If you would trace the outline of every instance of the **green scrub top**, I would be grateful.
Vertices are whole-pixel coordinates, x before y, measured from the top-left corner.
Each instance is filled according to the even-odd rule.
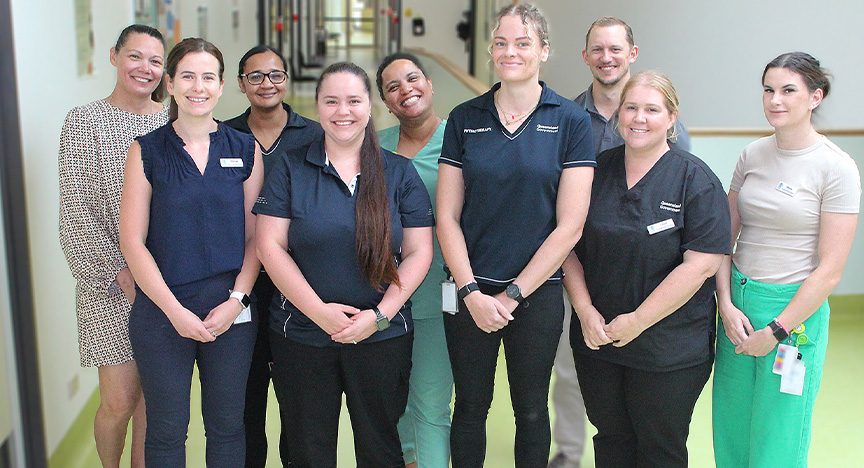
[[[430,318],[442,313],[441,282],[447,278],[444,272],[444,261],[436,235],[433,241],[434,255],[430,270],[425,279],[412,296],[412,318],[417,319]],[[412,161],[424,184],[432,201],[433,211],[437,213],[435,203],[438,163],[438,159],[441,153],[444,131],[447,121],[443,120],[428,143],[416,154]],[[400,127],[397,125],[378,132],[379,140],[381,147],[395,153],[398,145]]]

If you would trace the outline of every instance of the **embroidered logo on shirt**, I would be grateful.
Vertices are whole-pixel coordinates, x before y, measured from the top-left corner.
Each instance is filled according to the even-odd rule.
[[[463,133],[470,134],[482,133],[487,132],[489,132],[493,129],[490,127],[487,127],[483,128],[478,128],[474,129],[468,128],[463,129]]]
[[[777,190],[786,195],[792,197],[796,194],[798,189],[787,184],[781,181],[776,187],[776,191]]]
[[[541,132],[554,133],[558,133],[559,126],[547,126],[539,124],[537,124],[536,131]]]
[[[676,204],[664,201],[661,201],[659,207],[661,209],[673,212],[677,212],[676,213],[681,211],[681,204]]]

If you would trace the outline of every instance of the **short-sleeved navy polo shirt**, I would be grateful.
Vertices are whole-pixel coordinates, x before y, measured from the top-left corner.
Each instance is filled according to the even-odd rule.
[[[298,114],[284,101],[282,105],[288,115],[288,119],[277,141],[269,148],[262,148],[262,159],[265,178],[276,162],[286,152],[309,144],[323,135],[323,131],[319,123]],[[251,106],[242,114],[224,122],[227,125],[244,133],[252,134],[248,121],[251,111]]]
[[[465,187],[464,203],[461,215],[461,224],[473,273],[478,282],[500,286],[506,285],[515,279],[556,226],[556,205],[559,182],[563,169],[574,167],[594,167],[595,163],[590,117],[573,102],[560,96],[541,82],[543,88],[537,108],[512,134],[500,123],[494,101],[494,92],[500,88],[500,82],[483,95],[459,105],[451,112],[445,132],[440,163],[461,168]],[[560,269],[549,280],[560,281]]]
[[[370,309],[382,300],[384,293],[373,288],[357,263],[355,244],[355,197],[325,157],[323,137],[309,145],[289,152],[276,163],[253,210],[254,213],[290,219],[288,250],[309,284],[324,303],[341,303],[362,309]],[[391,221],[391,245],[395,262],[399,262],[404,228],[434,226],[431,202],[422,181],[410,160],[382,149]],[[321,347],[340,345],[280,294],[271,303],[271,328],[290,339],[305,344]],[[389,329],[373,333],[365,342],[379,341],[402,335],[413,329],[409,300],[391,321]]]
[[[148,234],[145,243],[168,286],[182,285],[231,271],[240,271],[245,253],[245,216],[243,183],[251,173],[254,162],[254,138],[219,123],[216,131],[210,134],[209,156],[203,175],[198,169],[194,161],[184,148],[185,144],[170,123],[136,139],[140,144],[144,173],[152,188]]]
[[[663,155],[638,183],[628,190],[624,165],[624,146],[603,152],[598,156],[590,207],[582,237],[575,250],[583,266],[587,286],[594,306],[608,322],[620,315],[634,311],[683,259],[686,250],[716,254],[730,254],[730,218],[728,202],[721,183],[706,164],[691,154],[674,148]],[[585,344],[579,320],[571,321],[571,344],[574,350],[626,366],[651,371],[669,371],[696,365],[712,359],[715,330],[715,279],[710,277],[685,305],[650,328],[624,347],[602,346],[599,351],[589,350]]]

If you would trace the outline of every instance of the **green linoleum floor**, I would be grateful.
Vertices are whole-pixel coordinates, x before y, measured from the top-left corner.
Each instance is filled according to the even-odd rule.
[[[864,314],[860,311],[853,313],[834,310],[831,321],[831,335],[821,389],[817,400],[813,423],[813,437],[810,453],[810,466],[814,468],[849,468],[861,466],[864,455],[864,403],[861,396],[864,379],[864,363],[862,359],[864,327]],[[489,431],[486,466],[493,468],[513,468],[512,451],[514,428],[506,382],[506,372],[502,356],[498,369],[495,397],[487,425]],[[689,444],[691,468],[708,468],[713,466],[713,451],[711,446],[710,381],[697,404],[692,423]],[[200,388],[194,378],[192,393],[192,414],[187,447],[187,465],[191,467],[204,466],[204,439],[200,408]],[[87,468],[100,466],[92,437],[83,437],[76,456],[64,456],[62,460],[52,459],[51,468]],[[339,456],[339,468],[354,467],[352,440],[347,411],[343,409],[340,427]],[[276,440],[279,428],[276,403],[271,391],[267,425],[271,440]],[[276,447],[271,443],[267,466],[280,466]],[[589,439],[583,468],[593,468],[593,457]],[[91,422],[87,429],[92,435],[92,408],[88,407],[89,413],[81,416]],[[589,436],[595,433],[589,424]],[[127,457],[121,466],[129,466]]]

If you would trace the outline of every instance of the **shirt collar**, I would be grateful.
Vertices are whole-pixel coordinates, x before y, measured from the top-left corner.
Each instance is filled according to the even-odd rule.
[[[324,168],[330,166],[329,161],[324,148],[324,138],[322,135],[319,139],[308,146],[306,157],[306,161],[314,165]],[[390,152],[381,148],[382,167],[386,169],[388,166],[388,158],[385,156],[385,152]]]
[[[593,96],[593,81],[587,90],[585,94],[585,100],[583,106],[584,110],[596,114],[600,113],[597,111]]]
[[[295,112],[293,110],[287,103],[282,102],[282,107],[288,114],[288,119],[285,126],[283,128],[282,132],[283,134],[287,128],[301,128],[306,127],[307,124],[304,118]],[[242,115],[240,121],[243,130],[247,133],[252,133],[251,129],[248,123],[249,118],[251,114],[251,107],[250,105]]]
[[[494,94],[501,86],[501,82],[496,82],[489,91],[485,93],[477,100],[470,101],[472,105],[478,108],[486,109],[497,115],[497,111],[495,107],[494,98]],[[538,108],[544,105],[561,106],[561,97],[549,88],[544,81],[540,80],[539,83],[542,88],[540,99],[537,106]]]

